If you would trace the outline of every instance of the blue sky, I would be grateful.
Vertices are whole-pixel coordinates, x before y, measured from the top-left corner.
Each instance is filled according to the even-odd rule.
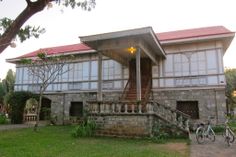
[[[30,39],[23,43],[16,42],[18,47],[14,48],[7,48],[0,56],[0,66],[3,67],[0,74],[0,78],[3,79],[10,68],[15,69],[15,65],[6,63],[5,58],[13,58],[38,49],[40,48],[64,45],[69,44],[79,43],[79,36],[129,29],[149,26],[153,27],[155,32],[163,32],[176,30],[202,27],[223,25],[224,26],[232,31],[236,31],[236,26],[235,17],[236,13],[235,6],[235,0],[180,0],[176,1],[170,0],[139,0],[96,0],[97,4],[94,10],[90,12],[82,11],[79,9],[71,9],[56,5],[53,5],[53,8],[47,9],[33,16],[26,24],[35,25],[39,25],[46,29],[46,33],[42,35],[39,39]],[[14,18],[23,10],[26,5],[25,0],[3,0],[0,4],[0,18],[5,17],[9,17]],[[224,65],[227,67],[232,67],[236,68],[236,39],[234,39],[224,57]]]

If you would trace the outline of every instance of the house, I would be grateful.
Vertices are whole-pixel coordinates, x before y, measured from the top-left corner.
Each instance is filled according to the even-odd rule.
[[[150,135],[152,127],[156,121],[168,122],[173,123],[178,127],[183,130],[188,127],[188,118],[191,117],[191,121],[200,120],[206,120],[211,116],[216,124],[224,122],[224,113],[226,109],[225,87],[226,83],[224,74],[223,57],[233,38],[235,33],[222,26],[216,26],[202,28],[174,31],[155,34],[151,27],[140,28],[136,29],[79,37],[82,43],[78,44],[39,49],[35,51],[19,57],[6,60],[16,64],[16,74],[15,91],[21,91],[23,90],[37,92],[38,81],[32,76],[28,75],[27,66],[19,63],[20,59],[33,57],[38,53],[43,51],[50,55],[74,55],[75,59],[68,63],[64,68],[72,69],[62,75],[53,83],[49,85],[46,91],[47,98],[50,99],[51,114],[56,115],[59,123],[70,120],[70,117],[80,117],[83,113],[84,109],[87,109],[96,116],[96,121],[105,129],[100,133],[105,133],[117,135],[124,134],[136,136],[143,135]]]

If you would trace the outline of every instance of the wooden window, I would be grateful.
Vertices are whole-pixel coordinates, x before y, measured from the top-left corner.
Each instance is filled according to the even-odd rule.
[[[186,114],[190,115],[192,119],[199,119],[199,114],[198,101],[177,101],[177,108],[176,106],[177,110],[178,110]]]

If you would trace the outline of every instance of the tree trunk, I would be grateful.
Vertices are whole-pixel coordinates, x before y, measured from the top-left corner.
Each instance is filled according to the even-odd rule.
[[[36,115],[37,113],[36,117],[37,115],[36,120],[36,122],[34,127],[34,131],[37,131],[38,129],[39,122],[40,118],[40,114],[42,103],[43,92],[41,88],[40,91],[39,104],[38,105]]]
[[[22,26],[30,17],[38,12],[42,11],[48,3],[56,0],[38,0],[34,2],[29,1],[31,0],[26,0],[27,2],[27,6],[21,13],[13,22],[7,29],[0,38],[0,53],[2,53],[5,49],[6,48],[10,45],[10,41],[11,43],[12,39],[14,39],[16,35],[19,31]]]

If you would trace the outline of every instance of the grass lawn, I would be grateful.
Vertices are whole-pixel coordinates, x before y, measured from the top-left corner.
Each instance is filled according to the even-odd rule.
[[[157,144],[147,140],[126,139],[93,137],[89,138],[73,138],[70,133],[73,128],[72,126],[49,126],[40,128],[38,132],[34,132],[32,128],[28,129],[23,129],[7,131],[0,131],[0,157],[156,157],[189,157],[189,147],[186,143],[186,141],[172,141],[171,143],[163,144]]]

